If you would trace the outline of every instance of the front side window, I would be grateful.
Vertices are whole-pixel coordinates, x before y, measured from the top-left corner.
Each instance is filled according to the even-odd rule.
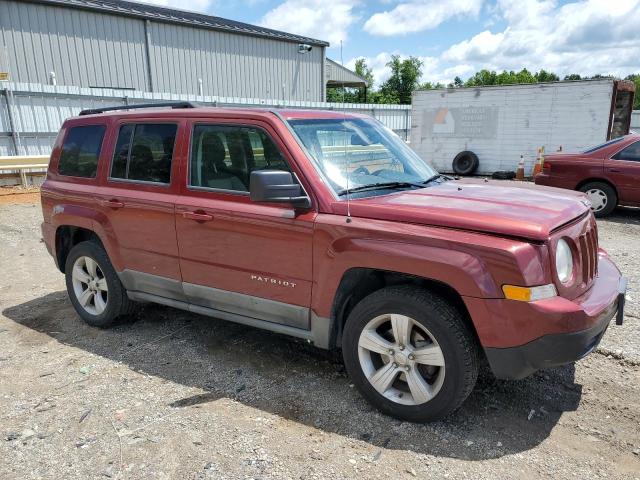
[[[323,173],[336,193],[341,195],[349,191],[371,187],[387,185],[394,183],[420,185],[438,174],[423,160],[419,157],[394,133],[379,122],[372,119],[356,118],[331,118],[320,119],[289,120],[290,124],[312,157],[316,165]]]
[[[616,154],[611,158],[618,160],[633,161],[640,162],[640,141],[638,141],[628,146]]]
[[[100,155],[100,151],[106,128],[102,125],[90,125],[71,128],[65,137],[60,156],[58,168],[59,175],[91,178],[95,178],[97,171],[98,160]]]
[[[191,145],[190,172],[190,186],[242,192],[248,192],[250,175],[253,170],[290,170],[283,156],[273,141],[263,130],[251,127],[212,125],[196,125],[193,130]]]
[[[110,178],[166,184],[170,183],[171,166],[177,129],[177,124],[127,124],[121,126],[118,137],[112,163]]]

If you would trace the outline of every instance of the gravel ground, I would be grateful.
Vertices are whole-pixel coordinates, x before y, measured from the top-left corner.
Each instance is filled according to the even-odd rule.
[[[134,322],[105,331],[85,326],[76,316],[64,292],[64,281],[39,239],[40,205],[30,203],[13,204],[5,201],[0,207],[0,479],[47,478],[217,478],[517,478],[640,478],[640,290],[640,210],[621,210],[609,220],[599,222],[601,242],[631,282],[625,326],[611,326],[598,352],[571,366],[542,372],[519,382],[497,381],[485,372],[464,407],[444,421],[423,425],[404,423],[377,413],[354,391],[338,358],[288,338],[163,307],[146,306]]]

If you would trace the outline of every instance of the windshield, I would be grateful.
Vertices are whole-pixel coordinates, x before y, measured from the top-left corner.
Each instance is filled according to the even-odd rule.
[[[620,137],[618,138],[617,138],[590,148],[586,150],[585,149],[582,153],[586,154],[591,153],[608,146],[619,142],[623,140],[624,138],[625,137]]]
[[[356,118],[317,119],[291,120],[290,124],[303,143],[315,162],[317,167],[322,171],[336,193],[343,194],[348,190],[364,188],[378,184],[402,183],[413,184],[420,184],[432,178],[438,173],[411,150],[395,133],[379,122],[373,119]]]

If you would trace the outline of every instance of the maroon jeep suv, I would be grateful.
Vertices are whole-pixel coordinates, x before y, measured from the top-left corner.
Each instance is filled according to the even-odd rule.
[[[65,274],[69,298],[82,320],[101,328],[132,311],[136,302],[152,302],[297,337],[325,349],[341,349],[348,374],[364,397],[383,412],[412,422],[439,419],[458,408],[474,387],[480,361],[486,359],[497,378],[519,379],[537,370],[573,362],[595,349],[613,317],[622,322],[626,282],[598,242],[597,225],[583,193],[478,180],[454,180],[438,174],[389,129],[369,117],[324,111],[204,108],[187,103],[88,110],[65,122],[55,142],[42,195],[44,240],[60,271]]]

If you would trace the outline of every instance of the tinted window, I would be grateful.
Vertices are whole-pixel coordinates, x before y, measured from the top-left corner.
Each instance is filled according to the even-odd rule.
[[[263,131],[257,128],[207,125],[196,125],[193,132],[191,147],[190,174],[190,182],[191,186],[248,192],[250,173],[255,170],[290,170],[284,158],[270,137]]]
[[[640,140],[628,146],[613,156],[613,159],[619,160],[634,161],[640,162]]]
[[[137,124],[135,125],[124,125],[120,128],[111,169],[111,178],[169,184],[170,180],[171,166],[177,128],[175,124]]]
[[[63,144],[58,167],[58,173],[62,175],[70,176],[94,178],[96,175],[99,156],[105,131],[105,127],[100,125],[92,125],[88,126],[74,127],[68,131]]]

